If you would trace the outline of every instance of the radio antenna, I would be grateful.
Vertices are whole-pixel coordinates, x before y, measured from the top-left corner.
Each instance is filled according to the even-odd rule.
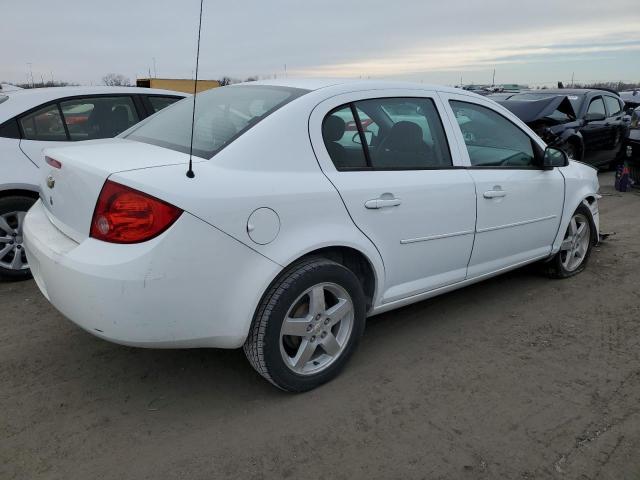
[[[195,122],[195,114],[197,90],[198,74],[201,31],[203,7],[203,0],[200,0],[199,24],[198,29],[197,46],[196,63],[194,84],[192,116],[191,133],[189,153],[189,165],[186,174],[187,178],[194,178],[195,176],[193,169],[192,157],[193,153],[194,126]]]

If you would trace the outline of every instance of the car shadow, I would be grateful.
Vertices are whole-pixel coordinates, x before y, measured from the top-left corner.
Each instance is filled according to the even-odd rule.
[[[248,363],[242,350],[202,349],[142,349],[111,344],[76,328],[73,334],[66,336],[68,344],[59,346],[63,355],[61,369],[68,369],[66,374],[59,370],[56,374],[65,379],[63,396],[74,396],[77,391],[90,392],[94,399],[116,405],[121,409],[135,406],[135,411],[152,412],[172,412],[177,415],[185,409],[224,410],[243,403],[248,409],[257,402],[281,402],[292,396],[274,387],[257,374]],[[369,388],[368,381],[376,382],[378,377],[370,375],[358,383],[363,367],[370,371],[377,363],[382,370],[393,358],[384,358],[394,353],[389,351],[389,344],[397,345],[416,337],[427,338],[434,333],[433,325],[445,316],[453,329],[456,322],[467,322],[474,316],[469,313],[482,307],[482,303],[497,302],[496,291],[508,286],[509,296],[531,288],[531,283],[547,283],[530,268],[523,268],[475,285],[370,318],[359,350],[340,377],[326,385],[306,394],[318,398],[335,389],[349,389],[356,395],[358,389],[365,391]]]

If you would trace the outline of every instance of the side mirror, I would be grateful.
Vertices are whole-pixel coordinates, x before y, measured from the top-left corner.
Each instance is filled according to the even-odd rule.
[[[555,167],[564,167],[569,165],[568,155],[563,150],[553,147],[547,147],[544,152],[543,161],[543,168],[547,170],[553,169]]]
[[[587,113],[585,116],[585,120],[586,122],[599,121],[603,121],[607,118],[604,114],[600,113]]]

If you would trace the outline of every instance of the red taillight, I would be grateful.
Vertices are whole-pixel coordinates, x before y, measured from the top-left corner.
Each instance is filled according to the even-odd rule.
[[[91,225],[90,236],[97,239],[113,243],[137,243],[149,240],[162,233],[174,223],[182,213],[180,209],[156,198],[123,185],[107,180],[104,185],[98,198]]]
[[[45,160],[47,164],[55,168],[60,169],[62,166],[61,162],[50,157],[46,156],[45,155]]]

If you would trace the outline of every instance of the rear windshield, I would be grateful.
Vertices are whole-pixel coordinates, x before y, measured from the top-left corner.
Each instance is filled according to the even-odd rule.
[[[561,94],[556,93],[520,93],[508,97],[509,100],[540,100],[546,98],[555,97]],[[568,94],[567,97],[571,103],[574,111],[578,116],[580,107],[584,98],[584,95],[578,95]]]
[[[283,87],[256,85],[240,85],[216,88],[198,94],[196,98],[195,119],[193,134],[193,155],[203,158],[209,159],[261,120],[294,99],[308,92],[307,90]],[[193,108],[193,97],[178,102],[154,115],[127,132],[123,136],[128,139],[156,145],[189,154]]]

